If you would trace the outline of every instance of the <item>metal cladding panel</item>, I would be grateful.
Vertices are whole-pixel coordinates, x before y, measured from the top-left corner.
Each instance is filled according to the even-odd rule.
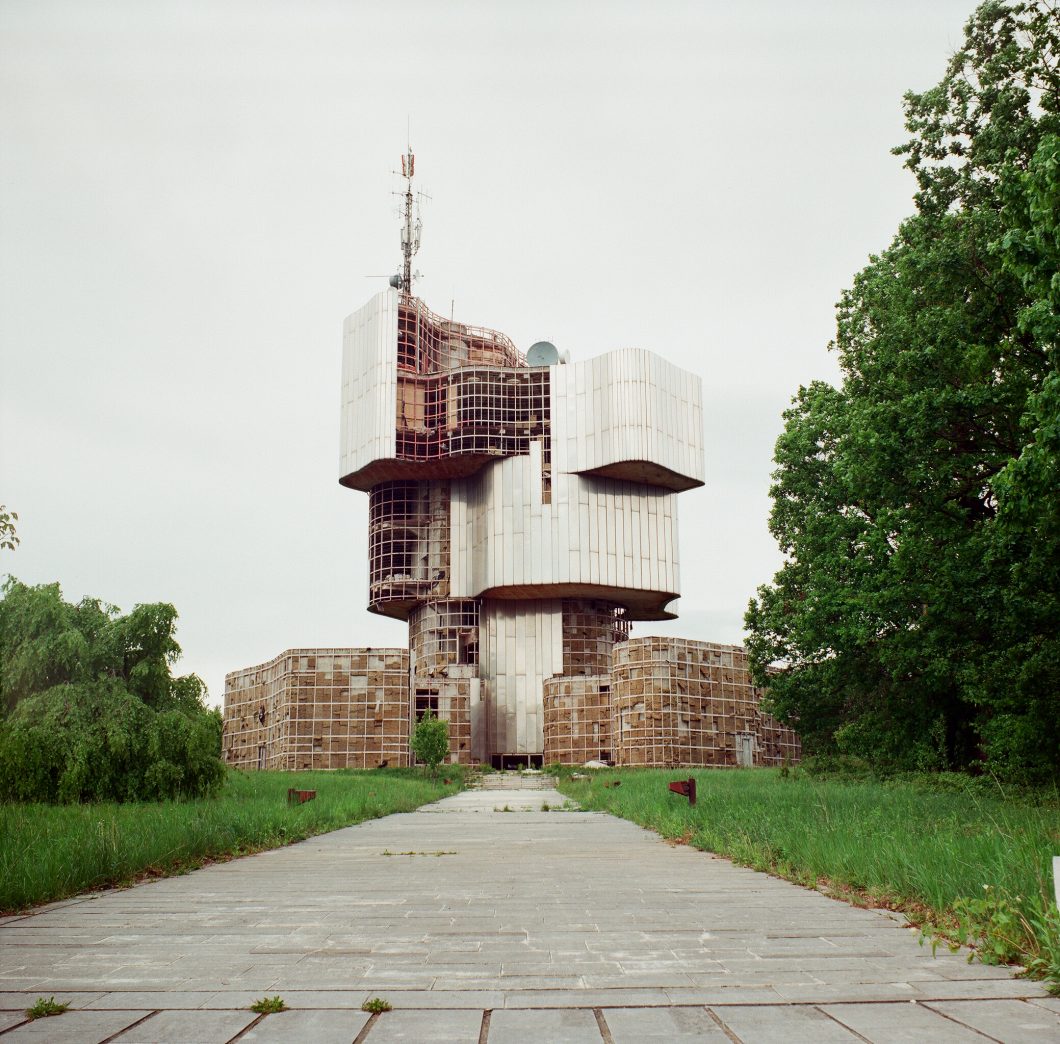
[[[466,598],[472,596],[474,568],[472,559],[474,530],[474,516],[469,504],[469,489],[474,485],[467,480],[453,480],[450,485],[450,517],[451,529],[450,552],[450,588],[452,597]]]
[[[554,475],[552,503],[544,503],[532,491],[540,489],[540,471],[534,456],[506,458],[487,467],[475,477],[452,483],[452,522],[462,522],[463,533],[455,533],[451,546],[452,590],[453,597],[476,597],[496,588],[560,584],[577,584],[612,587],[617,590],[678,594],[677,523],[677,494],[654,486],[576,475]]]
[[[646,461],[700,486],[705,476],[701,379],[642,349],[624,349],[582,362],[551,367],[553,461],[554,471],[575,473],[592,471],[631,461]]]
[[[344,322],[341,411],[340,416],[340,478],[351,474],[375,462],[393,459],[396,455],[397,397],[397,351],[398,291],[390,289],[375,296],[362,308],[348,316]]]
[[[479,630],[480,652],[479,672],[482,680],[483,702],[480,713],[486,715],[486,746],[493,753],[516,754],[537,754],[543,751],[543,686],[545,680],[563,670],[562,603],[558,600],[507,602],[484,600],[481,605]]]

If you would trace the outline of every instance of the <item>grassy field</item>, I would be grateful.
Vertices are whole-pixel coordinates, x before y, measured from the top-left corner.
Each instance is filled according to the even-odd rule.
[[[158,876],[183,872],[208,862],[275,847],[347,825],[414,808],[459,790],[463,782],[458,770],[449,767],[444,770],[451,783],[426,779],[421,770],[389,770],[290,773],[230,771],[223,789],[216,798],[183,802],[57,806],[37,804],[0,804],[0,912],[10,912],[86,891],[130,882],[145,876]],[[290,807],[286,806],[287,788],[316,789],[316,800]]]
[[[699,848],[725,855],[737,862],[859,902],[906,911],[914,921],[948,938],[974,939],[984,961],[1023,963],[1037,976],[1060,984],[1060,919],[1053,895],[1051,856],[1060,853],[1060,802],[1055,794],[1020,800],[974,791],[948,793],[922,783],[819,779],[797,771],[784,776],[780,770],[697,770],[597,772],[588,781],[561,776],[560,791],[585,807],[609,812]],[[697,779],[698,805],[668,791],[667,782],[692,776]]]

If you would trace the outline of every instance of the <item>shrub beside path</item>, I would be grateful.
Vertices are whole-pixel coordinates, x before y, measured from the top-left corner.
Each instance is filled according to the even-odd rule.
[[[69,900],[0,922],[0,1040],[28,1040],[368,1041],[413,1040],[623,1042],[659,1040],[771,1041],[1054,1040],[1060,1036],[1060,1003],[1040,985],[942,951],[934,959],[898,914],[860,909],[684,846],[672,846],[642,828],[605,814],[563,810],[563,796],[550,789],[490,788],[486,785],[421,808],[308,839],[298,844],[123,890]],[[22,1011],[43,995],[70,1006],[65,1013],[31,1024]],[[259,1016],[248,1009],[264,996],[280,996],[289,1010]],[[371,997],[389,1001],[391,1011],[361,1012]]]

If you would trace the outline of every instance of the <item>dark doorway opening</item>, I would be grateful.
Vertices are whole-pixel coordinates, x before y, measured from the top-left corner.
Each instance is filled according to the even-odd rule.
[[[491,764],[494,769],[501,770],[514,770],[543,767],[543,754],[494,754],[491,759]]]

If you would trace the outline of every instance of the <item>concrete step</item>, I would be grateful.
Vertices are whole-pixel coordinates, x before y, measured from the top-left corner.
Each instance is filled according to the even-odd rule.
[[[510,790],[547,790],[554,789],[556,785],[555,777],[541,773],[508,771],[477,774],[470,780],[468,785],[469,789]]]

